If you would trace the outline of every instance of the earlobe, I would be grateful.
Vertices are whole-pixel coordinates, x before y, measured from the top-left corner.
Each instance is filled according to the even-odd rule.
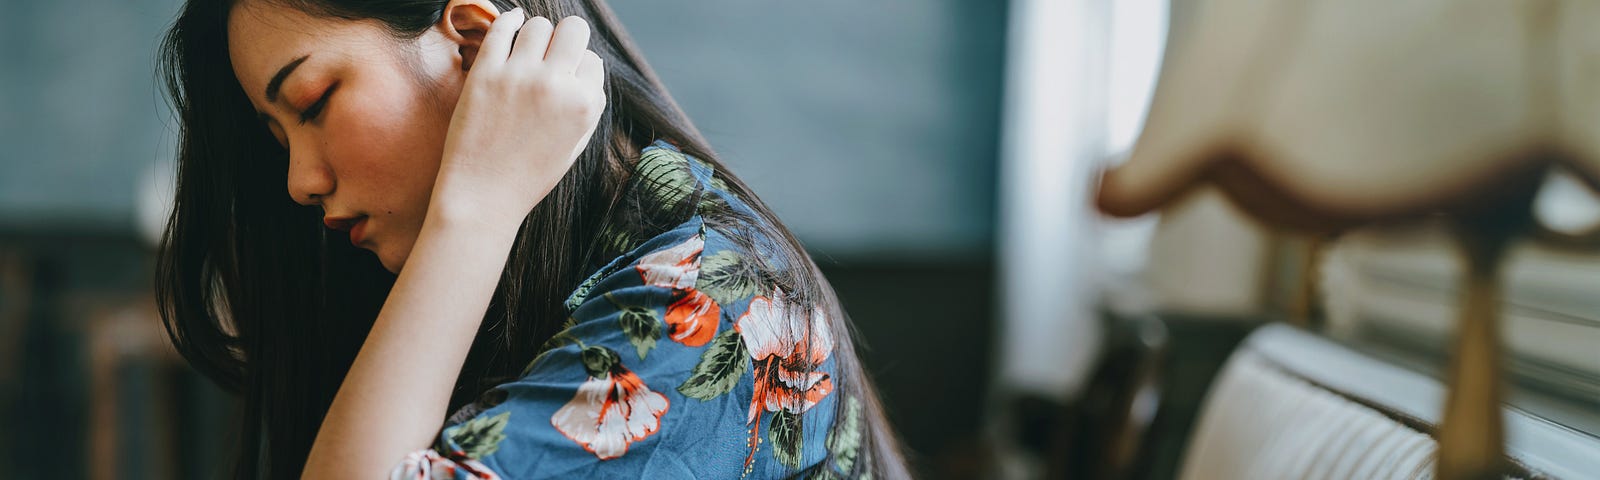
[[[488,31],[490,26],[500,13],[497,8],[486,0],[450,0],[446,6],[436,27],[451,41],[456,44],[461,58],[461,67],[463,71],[470,69],[485,35]]]

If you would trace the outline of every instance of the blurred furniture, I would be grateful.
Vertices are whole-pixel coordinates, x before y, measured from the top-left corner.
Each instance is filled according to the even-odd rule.
[[[23,254],[5,243],[0,243],[0,424],[10,424],[11,415],[23,391],[24,342],[33,293],[32,276],[32,266]],[[22,440],[9,435],[0,434],[0,464],[12,464],[15,450],[14,445]]]
[[[1064,404],[1039,396],[1021,396],[1011,408],[1016,413],[1019,444],[1044,460],[1042,478],[1097,479],[1130,478],[1137,472],[1147,449],[1145,444],[1161,403],[1164,367],[1170,347],[1167,329],[1159,319],[1149,315],[1129,316],[1107,315],[1107,335],[1104,348],[1091,371],[1091,378],[1074,401]]]
[[[1162,392],[1165,359],[1171,347],[1166,325],[1153,316],[1113,317],[1108,329],[1106,348],[1094,369],[1088,385],[1077,400],[1072,441],[1062,442],[1063,449],[1048,456],[1053,460],[1047,469],[1047,478],[1109,479],[1130,477],[1137,469],[1146,449],[1145,440],[1159,409]]]
[[[194,413],[181,411],[181,403],[173,396],[180,391],[177,375],[187,372],[188,367],[170,344],[163,331],[152,298],[141,296],[90,315],[87,336],[90,418],[91,432],[88,458],[92,459],[89,478],[96,480],[122,478],[138,472],[165,478],[175,478],[182,454],[178,449],[177,431],[185,416]],[[128,465],[122,453],[132,448],[126,443],[135,438],[145,439],[139,447],[145,454],[138,465]],[[146,415],[165,420],[143,424],[153,429],[135,432],[126,431],[130,426],[142,424],[125,417]],[[131,403],[128,398],[142,393],[154,396],[148,403]],[[133,368],[148,369],[142,379],[128,378]],[[153,388],[138,386],[134,383],[153,383]]]
[[[1438,381],[1335,343],[1320,336],[1278,323],[1259,328],[1234,353],[1209,393],[1185,459],[1181,479],[1378,478],[1432,478],[1437,444],[1434,440],[1446,390]],[[1504,475],[1511,478],[1593,478],[1600,470],[1600,438],[1569,429],[1516,409],[1505,408],[1509,465]]]
[[[1594,72],[1600,69],[1600,32],[1588,27],[1600,17],[1600,4],[1581,0],[1425,0],[1399,4],[1372,0],[1284,2],[1261,0],[1207,0],[1199,2],[1189,35],[1176,40],[1154,96],[1146,128],[1126,163],[1105,173],[1096,200],[1102,211],[1119,216],[1137,215],[1161,207],[1201,185],[1215,185],[1244,210],[1271,226],[1326,236],[1363,225],[1405,223],[1442,215],[1453,229],[1465,264],[1449,379],[1450,389],[1438,428],[1430,433],[1440,442],[1435,474],[1446,479],[1499,477],[1506,469],[1500,328],[1500,267],[1506,245],[1512,238],[1529,237],[1570,248],[1600,247],[1600,227],[1559,234],[1536,221],[1532,210],[1536,193],[1549,176],[1566,173],[1591,190],[1600,190],[1600,95],[1595,94]]]
[[[157,318],[149,283],[152,274],[149,250],[130,234],[86,231],[19,231],[0,228],[0,335],[0,415],[0,457],[8,467],[4,478],[214,479],[226,477],[236,444],[230,436],[235,421],[232,398],[192,370],[174,353]]]
[[[1588,411],[1587,418],[1566,414],[1560,409],[1542,410],[1540,405],[1517,405],[1534,413],[1561,417],[1562,422],[1600,437],[1600,303],[1600,251],[1582,252],[1553,248],[1535,241],[1523,240],[1509,244],[1502,272],[1502,324],[1508,384],[1518,387],[1509,390],[1511,401],[1519,394],[1539,393],[1559,403],[1574,404],[1564,410]],[[1326,318],[1324,333],[1338,340],[1414,354],[1417,361],[1436,364],[1448,356],[1457,310],[1455,303],[1462,267],[1454,256],[1448,232],[1438,228],[1414,228],[1401,231],[1369,229],[1351,232],[1334,241],[1320,260],[1319,287]]]

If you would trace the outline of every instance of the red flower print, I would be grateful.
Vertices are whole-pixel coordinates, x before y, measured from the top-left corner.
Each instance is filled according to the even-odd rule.
[[[456,479],[458,471],[465,474],[465,478],[484,480],[501,480],[499,476],[477,460],[452,460],[431,449],[427,449],[409,453],[403,460],[401,464],[391,471],[390,480],[431,480]]]
[[[754,362],[754,395],[748,422],[755,422],[760,411],[776,412],[782,410],[797,415],[818,403],[834,389],[829,375],[818,370],[832,352],[833,340],[822,312],[816,309],[808,319],[800,310],[782,302],[782,291],[776,291],[772,297],[757,296],[752,299],[746,312],[734,327],[740,332]]]
[[[668,409],[669,403],[666,397],[649,389],[638,376],[623,366],[617,353],[606,347],[590,346],[582,350],[582,359],[590,378],[579,387],[575,397],[551,417],[552,425],[565,436],[603,460],[619,457],[626,453],[630,444],[646,438],[659,430],[661,417]]]
[[[695,288],[701,268],[701,255],[704,249],[704,237],[697,234],[681,244],[641,257],[637,268],[645,285],[672,288],[678,299],[669,306],[664,320],[669,336],[676,341],[692,347],[703,346],[715,336],[719,325],[721,310],[719,305],[709,296]]]
[[[692,289],[698,279],[700,268],[700,255],[704,247],[704,237],[698,234],[681,244],[643,256],[636,267],[646,285],[672,288],[676,290]]]
[[[721,310],[719,305],[703,292],[689,288],[681,298],[669,306],[665,318],[670,338],[691,347],[703,346],[715,336],[719,323]]]

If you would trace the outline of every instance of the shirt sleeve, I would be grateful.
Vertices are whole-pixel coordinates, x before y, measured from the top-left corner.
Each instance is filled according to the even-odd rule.
[[[765,431],[753,419],[766,409],[755,401],[754,363],[736,322],[758,293],[702,270],[703,262],[738,262],[715,246],[708,250],[704,223],[696,218],[639,246],[631,260],[626,256],[598,272],[574,293],[569,323],[528,366],[521,378],[494,388],[478,402],[453,415],[431,448],[410,453],[390,474],[393,479],[606,478],[728,478],[749,474],[759,450],[770,456],[761,438]],[[825,397],[828,384],[811,391]]]

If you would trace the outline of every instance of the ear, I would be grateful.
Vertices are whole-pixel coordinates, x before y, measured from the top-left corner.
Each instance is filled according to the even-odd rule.
[[[490,26],[500,13],[494,5],[487,0],[449,0],[436,27],[443,33],[448,40],[456,44],[461,58],[462,71],[469,70],[478,53],[481,44]]]

